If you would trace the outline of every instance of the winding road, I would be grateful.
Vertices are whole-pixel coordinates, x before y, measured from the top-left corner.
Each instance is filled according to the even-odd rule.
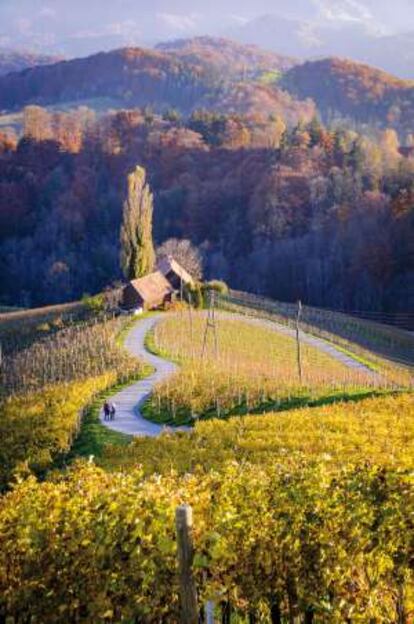
[[[178,366],[149,352],[144,345],[146,336],[160,320],[163,315],[155,315],[139,321],[127,335],[124,346],[131,355],[152,366],[156,370],[151,375],[129,386],[111,397],[111,401],[116,405],[116,418],[112,421],[105,421],[101,412],[101,421],[105,426],[118,432],[134,436],[158,436],[165,427],[151,422],[142,416],[140,409],[149,397],[155,385],[165,380],[178,370]]]
[[[139,321],[128,334],[124,346],[131,355],[152,366],[156,370],[151,375],[129,386],[111,397],[111,401],[116,405],[116,418],[112,421],[104,421],[102,412],[100,417],[103,425],[118,432],[133,436],[158,436],[166,427],[149,421],[142,416],[141,408],[151,394],[157,384],[164,381],[174,374],[178,369],[177,365],[151,353],[145,347],[145,336],[166,316],[162,314],[157,314]],[[349,355],[335,348],[335,346],[317,337],[301,332],[300,337],[302,341],[322,351],[351,369],[367,374],[372,378],[379,380],[380,376],[375,372]],[[294,338],[296,332],[284,326],[271,321],[226,313],[219,313],[218,318],[228,318],[237,319],[250,324],[257,324],[274,330]],[[188,430],[188,427],[177,427],[177,430]]]

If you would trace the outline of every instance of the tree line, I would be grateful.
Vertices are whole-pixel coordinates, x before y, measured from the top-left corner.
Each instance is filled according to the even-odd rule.
[[[33,305],[74,300],[86,292],[93,293],[122,278],[119,260],[121,227],[128,190],[128,176],[138,165],[146,170],[146,183],[154,198],[154,237],[156,246],[171,238],[190,240],[202,255],[206,277],[223,278],[235,287],[285,300],[302,299],[310,304],[348,310],[409,311],[413,305],[414,239],[414,160],[401,156],[398,136],[390,129],[362,134],[341,126],[327,127],[316,118],[292,124],[279,115],[238,115],[199,110],[184,118],[171,108],[159,116],[148,108],[120,111],[97,118],[87,109],[56,114],[36,106],[26,109],[24,134],[19,140],[10,132],[0,135],[0,302],[7,305]]]

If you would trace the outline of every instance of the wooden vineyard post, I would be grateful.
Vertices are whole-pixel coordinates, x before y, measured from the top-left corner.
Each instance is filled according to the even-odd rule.
[[[193,521],[192,508],[188,505],[180,505],[176,511],[176,525],[178,556],[179,578],[181,607],[180,624],[198,624],[198,610],[196,584],[193,575],[192,567],[194,554],[193,547],[192,531]]]
[[[302,305],[301,301],[298,301],[298,304],[296,320],[296,331],[297,353],[297,360],[298,372],[300,383],[302,383],[303,376],[302,369],[302,357],[301,353],[300,330],[300,324],[302,313]]]
[[[215,312],[215,307],[216,303],[215,294],[214,290],[209,293],[209,305],[206,324],[203,341],[202,351],[201,355],[201,359],[204,359],[206,353],[209,330],[213,331],[214,342],[215,356],[218,360],[219,350],[216,319]]]
[[[194,336],[193,319],[193,315],[192,304],[193,304],[191,292],[190,291],[188,295],[189,299],[189,303],[188,307],[189,315],[190,333],[191,349],[191,357],[194,361],[195,356],[194,351]]]

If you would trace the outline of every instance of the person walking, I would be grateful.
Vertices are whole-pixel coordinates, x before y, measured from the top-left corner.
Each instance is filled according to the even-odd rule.
[[[110,406],[110,420],[114,420],[115,419],[116,411],[116,407],[114,403],[111,403]]]
[[[106,400],[103,406],[104,420],[106,421],[110,419],[111,413],[111,407],[110,405]]]

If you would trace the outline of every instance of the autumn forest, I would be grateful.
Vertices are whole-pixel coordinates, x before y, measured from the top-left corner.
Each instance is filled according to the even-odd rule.
[[[206,276],[222,277],[230,286],[288,301],[300,298],[310,304],[343,310],[408,311],[414,304],[414,169],[412,129],[413,85],[357,63],[335,61],[297,64],[294,60],[248,47],[203,38],[151,52],[128,50],[31,69],[0,77],[0,104],[19,121],[0,128],[0,305],[33,306],[79,299],[84,293],[95,293],[120,280],[119,234],[128,173],[138,164],[146,168],[155,200],[154,233],[156,245],[172,237],[191,240],[201,251]],[[102,98],[112,97],[110,104],[102,105]]]

